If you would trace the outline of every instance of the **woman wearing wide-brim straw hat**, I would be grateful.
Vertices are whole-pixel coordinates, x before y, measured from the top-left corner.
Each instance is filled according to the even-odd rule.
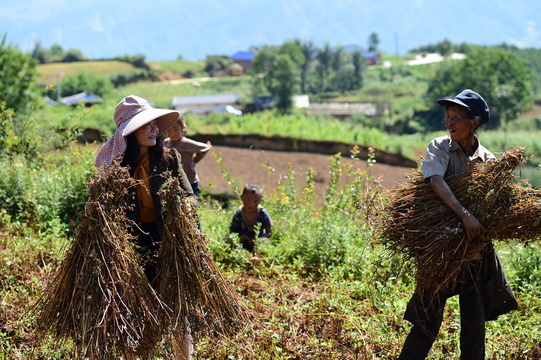
[[[133,95],[124,98],[115,108],[114,119],[117,127],[115,133],[104,145],[98,153],[95,164],[99,168],[106,169],[115,161],[119,161],[121,166],[128,167],[130,174],[136,179],[141,180],[141,184],[132,190],[134,200],[132,209],[128,210],[127,217],[136,224],[132,230],[137,240],[137,248],[143,259],[143,268],[148,279],[151,284],[156,276],[156,255],[159,249],[164,230],[164,224],[161,213],[162,207],[161,200],[158,193],[166,178],[160,175],[167,170],[179,178],[181,187],[186,193],[189,199],[195,204],[196,197],[181,165],[181,158],[177,151],[163,148],[162,141],[159,136],[167,130],[180,116],[179,112],[171,110],[153,108],[146,99]],[[193,348],[191,336],[189,330],[175,337],[173,345],[176,359],[190,359]],[[136,357],[128,355],[126,359],[133,359]]]
[[[458,294],[461,317],[460,343],[461,359],[485,359],[485,322],[517,308],[517,302],[511,289],[508,284],[493,247],[491,243],[482,250],[469,255],[464,261],[471,262],[471,272],[461,274],[455,284],[439,290],[425,289],[417,289],[408,304],[404,318],[411,322],[413,326],[403,346],[399,359],[425,359],[439,331],[447,298]],[[480,240],[484,231],[483,226],[475,216],[459,202],[444,177],[466,172],[472,169],[478,163],[496,160],[495,156],[480,143],[474,132],[482,125],[488,122],[490,117],[489,107],[481,95],[467,88],[453,97],[438,99],[437,103],[445,108],[445,126],[449,132],[448,135],[433,139],[427,148],[426,157],[422,163],[423,177],[430,182],[430,186],[437,195],[456,215],[463,225],[466,239],[476,248],[476,241]]]

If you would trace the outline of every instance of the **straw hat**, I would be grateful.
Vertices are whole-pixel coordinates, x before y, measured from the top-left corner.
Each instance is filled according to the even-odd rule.
[[[114,159],[124,154],[127,145],[125,137],[152,121],[156,119],[159,129],[159,134],[163,133],[181,116],[178,111],[154,108],[144,99],[138,96],[132,95],[126,97],[115,107],[114,120],[117,127],[113,135],[103,146],[96,157],[95,166],[100,167],[109,167]]]

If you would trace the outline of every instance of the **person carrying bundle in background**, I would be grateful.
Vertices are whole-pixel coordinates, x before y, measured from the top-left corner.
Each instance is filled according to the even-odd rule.
[[[501,268],[498,258],[491,244],[481,251],[471,254],[463,261],[470,261],[473,271],[461,274],[455,286],[436,291],[417,289],[408,303],[404,318],[413,324],[400,353],[399,359],[426,359],[442,323],[445,303],[448,298],[458,294],[460,307],[461,320],[460,343],[461,359],[485,359],[485,321],[495,320],[498,316],[518,308],[517,302]],[[426,158],[422,163],[423,176],[429,182],[432,189],[438,196],[459,218],[464,228],[466,239],[471,242],[475,242],[483,236],[483,226],[471,212],[460,204],[443,177],[470,171],[476,163],[493,161],[497,158],[481,144],[474,133],[480,126],[486,124],[490,117],[489,107],[481,95],[467,88],[454,97],[438,99],[437,103],[445,108],[445,126],[449,132],[449,136],[444,136],[433,139],[427,148]]]
[[[263,190],[260,185],[254,184],[246,184],[240,196],[243,205],[238,208],[233,215],[229,229],[233,233],[237,233],[243,248],[250,252],[254,252],[255,238],[262,238],[269,239],[272,235],[272,229],[273,223],[267,210],[261,204],[263,197]],[[260,224],[258,229],[256,224]]]
[[[95,163],[97,167],[107,169],[116,159],[120,160],[120,166],[129,167],[130,174],[136,179],[141,180],[141,184],[132,189],[133,206],[128,212],[127,217],[136,224],[131,230],[136,238],[137,249],[141,256],[143,269],[151,285],[156,275],[156,268],[157,256],[164,231],[164,223],[161,212],[162,207],[160,197],[158,193],[166,178],[162,174],[168,172],[179,178],[181,187],[186,193],[190,204],[196,205],[196,197],[181,164],[180,156],[176,150],[164,149],[159,135],[165,132],[181,115],[176,111],[153,108],[145,99],[132,95],[124,98],[115,108],[114,119],[117,127],[115,133],[103,146],[97,156]],[[186,360],[191,359],[193,348],[191,336],[189,331],[182,334],[176,334],[173,346],[176,359]],[[127,354],[125,359],[134,359],[135,355]]]

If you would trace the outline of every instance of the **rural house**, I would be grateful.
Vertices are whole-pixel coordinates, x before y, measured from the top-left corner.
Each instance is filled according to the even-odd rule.
[[[218,94],[214,95],[206,95],[184,96],[173,96],[172,105],[174,109],[182,113],[189,112],[199,115],[203,115],[218,112],[230,112],[227,110],[239,104],[239,99],[237,94]]]
[[[365,51],[367,52],[363,52],[362,54],[366,60],[367,64],[367,65],[371,66],[372,65],[377,65],[381,64],[381,55],[378,53],[374,51]]]
[[[101,103],[103,100],[98,96],[90,93],[83,92],[69,96],[61,98],[60,101],[62,103],[69,106],[74,105],[83,105],[89,107],[96,103]]]
[[[254,98],[253,104],[246,104],[245,111],[250,113],[267,110],[274,108],[276,104],[277,99],[273,96],[258,96]],[[292,97],[292,99],[294,108],[308,109],[310,105],[309,96],[307,95],[296,95]]]
[[[377,108],[376,104],[372,103],[310,103],[306,113],[309,115],[329,115],[338,118],[346,118],[351,116],[355,114],[363,114],[367,116],[383,115],[385,112]]]
[[[359,51],[365,59],[368,66],[381,64],[381,55],[376,51],[372,51],[363,49],[362,47],[356,44],[350,44],[352,45],[348,45],[344,48],[347,53],[352,53],[356,51]]]
[[[252,64],[255,53],[250,51],[238,51],[238,52],[234,54],[229,58],[233,61],[232,62],[242,66],[243,70],[245,71],[252,68]]]

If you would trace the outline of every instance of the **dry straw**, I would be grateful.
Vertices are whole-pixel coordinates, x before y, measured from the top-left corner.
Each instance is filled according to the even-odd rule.
[[[159,338],[159,322],[156,316],[159,309],[166,311],[166,307],[149,283],[138,261],[138,255],[132,245],[132,237],[129,232],[131,225],[125,215],[127,207],[127,189],[136,184],[125,168],[113,165],[111,171],[101,172],[88,181],[89,198],[84,213],[80,214],[80,223],[77,228],[73,243],[52,282],[46,290],[37,305],[38,313],[37,323],[39,332],[44,333],[49,331],[60,341],[72,338],[79,356],[97,359],[118,359],[120,355],[132,352],[145,357],[153,351]]]
[[[214,325],[219,322],[224,333],[248,319],[248,311],[239,297],[224,280],[210,256],[200,233],[189,218],[178,210],[178,204],[182,201],[177,179],[163,192],[166,226],[158,269],[159,282],[154,288],[149,282],[141,266],[141,259],[134,246],[130,228],[135,225],[125,217],[128,206],[128,189],[137,184],[126,169],[114,163],[106,172],[98,172],[88,183],[89,198],[75,234],[74,241],[58,271],[36,305],[37,329],[40,334],[51,333],[59,344],[72,339],[78,355],[84,358],[101,359],[117,359],[129,353],[145,358],[155,353],[162,336],[174,326],[186,327],[185,319],[191,319],[195,309]]]
[[[156,288],[162,298],[170,307],[173,311],[173,327],[183,329],[188,319],[192,330],[197,332],[219,334],[227,336],[232,334],[242,326],[247,325],[251,319],[251,315],[244,302],[224,277],[213,260],[202,232],[197,229],[197,222],[191,217],[195,210],[188,210],[189,204],[182,192],[177,178],[169,177],[160,190],[163,205],[164,233],[159,255]]]
[[[438,291],[454,285],[459,275],[470,271],[471,261],[493,240],[527,243],[540,239],[541,233],[541,191],[517,185],[519,181],[514,174],[515,169],[525,162],[524,153],[526,148],[516,148],[506,152],[496,161],[476,166],[472,171],[447,177],[446,181],[460,203],[474,214],[484,227],[485,231],[483,238],[468,242],[461,222],[454,212],[439,198],[420,174],[411,175],[401,187],[392,191],[384,214],[381,218],[380,228],[381,232],[380,241],[393,253],[402,254],[417,271],[417,286],[420,291],[427,290]]]

